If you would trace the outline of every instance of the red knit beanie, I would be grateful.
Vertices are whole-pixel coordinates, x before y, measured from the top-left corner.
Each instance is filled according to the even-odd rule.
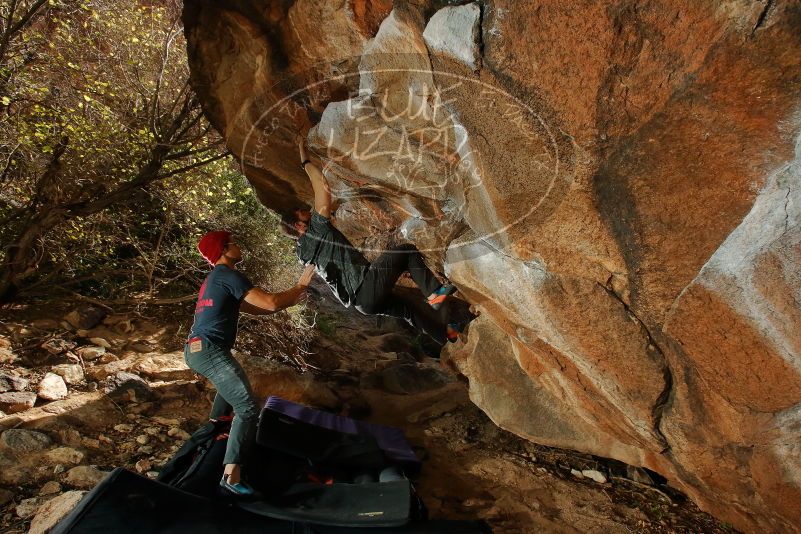
[[[204,257],[213,267],[222,255],[224,247],[229,241],[231,236],[231,233],[227,231],[214,231],[206,234],[202,237],[198,244],[198,249],[203,257]]]

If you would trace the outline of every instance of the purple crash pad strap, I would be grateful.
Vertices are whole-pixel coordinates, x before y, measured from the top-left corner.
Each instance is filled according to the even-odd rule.
[[[301,421],[324,428],[350,434],[367,435],[372,436],[388,457],[398,461],[420,464],[419,460],[408,443],[402,431],[397,428],[355,420],[344,416],[340,416],[317,410],[274,396],[270,396],[264,407]]]

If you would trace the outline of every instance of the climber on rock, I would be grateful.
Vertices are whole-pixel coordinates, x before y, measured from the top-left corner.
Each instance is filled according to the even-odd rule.
[[[445,326],[445,321],[437,321],[392,293],[392,289],[401,275],[408,271],[432,308],[439,311],[448,296],[457,289],[452,284],[441,284],[425,264],[419,251],[412,245],[404,245],[385,251],[372,264],[333,225],[331,214],[332,199],[329,186],[320,168],[307,158],[305,141],[302,136],[298,142],[302,167],[309,177],[314,191],[314,212],[300,208],[282,219],[283,232],[297,240],[296,251],[299,258],[305,265],[313,265],[345,307],[353,306],[364,315],[384,315],[402,319],[442,344],[446,341],[455,341],[462,327],[461,323],[450,323]]]
[[[242,261],[242,252],[228,231],[207,232],[198,244],[199,251],[213,268],[201,286],[195,310],[194,322],[184,349],[185,361],[190,368],[209,379],[217,390],[209,419],[216,420],[233,410],[234,415],[224,458],[224,472],[220,485],[224,492],[237,496],[248,496],[254,493],[253,489],[241,479],[241,466],[247,459],[247,449],[254,439],[259,410],[247,377],[239,363],[232,357],[231,350],[235,342],[240,311],[257,315],[270,314],[296,304],[304,293],[314,273],[313,267],[305,269],[294,288],[278,293],[269,293],[253,285],[235,266]]]

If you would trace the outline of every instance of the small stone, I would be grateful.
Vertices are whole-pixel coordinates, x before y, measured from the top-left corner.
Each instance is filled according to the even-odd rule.
[[[39,508],[42,501],[38,496],[33,498],[25,499],[20,502],[15,509],[16,515],[20,518],[27,519],[35,515]]]
[[[57,523],[71,512],[86,493],[85,491],[69,491],[53,498],[40,506],[36,514],[31,523],[28,534],[44,534],[50,531]]]
[[[84,453],[76,449],[69,447],[60,447],[47,452],[46,457],[51,464],[59,464],[76,465],[82,462],[85,456]]]
[[[140,403],[136,402],[132,402],[128,408],[130,412],[139,415],[151,411],[154,407],[154,402],[144,402]],[[141,420],[136,422],[141,424]]]
[[[147,477],[151,479],[155,479],[158,477],[159,473],[156,471],[148,471],[146,474]]]
[[[99,434],[97,439],[100,442],[107,445],[113,443],[113,440],[103,434]]]
[[[49,481],[43,485],[39,492],[39,495],[50,495],[61,492],[62,488],[60,484],[56,481]]]
[[[190,434],[183,430],[178,427],[173,427],[168,430],[167,435],[176,439],[185,440],[189,439],[191,437]]]
[[[77,346],[76,342],[68,341],[58,338],[53,339],[49,340],[41,345],[41,348],[45,349],[47,352],[53,355],[57,355],[65,352],[71,350]]]
[[[106,339],[98,337],[92,337],[88,339],[92,343],[97,346],[99,346],[107,349],[111,348],[111,345]]]
[[[181,421],[177,419],[160,417],[161,416],[156,416],[151,418],[152,421],[158,424],[166,426],[180,426]]]
[[[64,481],[68,486],[84,489],[91,489],[104,479],[107,473],[100,470],[92,466],[78,466],[70,469],[65,476]]]
[[[591,479],[598,483],[603,484],[607,482],[607,477],[600,472],[596,470],[586,469],[588,470],[582,470],[581,473],[583,476]]]
[[[0,409],[8,413],[15,413],[23,411],[33,407],[37,398],[36,394],[32,392],[8,392],[4,393],[0,393]]]
[[[653,478],[649,475],[647,471],[641,468],[635,467],[636,466],[626,465],[626,478],[642,484],[651,485],[655,485]]]
[[[53,474],[57,475],[62,473],[66,470],[65,469],[64,465],[60,464],[58,464],[53,467]]]
[[[33,320],[30,324],[33,327],[42,330],[56,330],[59,326],[59,322],[53,319],[47,318]]]
[[[10,348],[0,348],[0,363],[5,363],[9,364],[14,362],[16,360],[16,356]]]
[[[78,384],[84,381],[84,372],[80,364],[60,364],[62,365],[57,365],[52,368],[52,372],[62,377],[67,384],[70,385]]]
[[[120,360],[119,359],[115,354],[108,352],[106,352],[96,361],[103,364],[107,364],[116,361]]]
[[[29,386],[29,380],[18,376],[6,373],[0,373],[0,393],[12,391],[23,391]]]
[[[47,400],[57,400],[65,398],[68,394],[68,390],[64,379],[60,376],[54,373],[47,373],[39,383],[37,391],[38,397]]]
[[[154,450],[152,446],[146,445],[147,446],[142,446],[137,449],[137,453],[139,454],[143,454],[148,455],[152,454]]]
[[[160,428],[156,427],[149,427],[144,429],[144,432],[150,436],[155,436],[159,435],[162,431]]]
[[[58,431],[59,441],[60,439],[61,444],[72,447],[79,447],[82,443],[82,438],[81,433],[74,429],[64,429]]]
[[[150,342],[146,340],[137,340],[130,344],[129,347],[130,350],[140,353],[149,353],[154,351],[154,345]]]
[[[76,329],[83,329],[88,330],[93,328],[99,324],[106,317],[107,313],[100,308],[95,306],[82,306],[71,312],[63,318],[72,326]]]
[[[147,382],[137,375],[128,372],[120,371],[108,379],[105,389],[106,393],[114,400],[133,402],[141,402],[153,399],[156,395],[147,383]]]
[[[134,428],[134,426],[130,424],[122,423],[124,424],[118,424],[113,427],[115,431],[122,433],[127,433],[125,434],[132,432]]]
[[[5,448],[18,452],[23,452],[25,453],[39,451],[46,449],[53,443],[51,438],[47,435],[38,431],[23,429],[9,429],[0,434],[0,444]]]
[[[127,334],[132,333],[135,329],[135,327],[132,320],[123,318],[123,319],[114,324],[114,330],[122,334]]]
[[[134,371],[153,380],[169,381],[180,380],[190,380],[194,378],[195,374],[186,364],[182,353],[172,353],[160,355],[158,354],[143,358],[135,365]]]
[[[106,348],[101,346],[84,346],[76,350],[76,353],[83,359],[89,361],[95,360],[101,357],[106,353]]]
[[[584,478],[582,472],[575,469],[571,469],[570,471],[571,475],[572,475],[577,478],[582,479]]]
[[[98,388],[99,387],[97,382],[92,381],[87,384],[87,390],[91,392],[96,391]]]
[[[150,441],[150,436],[144,434],[136,437],[136,442],[140,445],[147,445]]]
[[[94,449],[99,449],[101,448],[101,444],[100,440],[96,439],[88,438],[84,437],[81,442],[82,445],[87,448]]]
[[[135,463],[135,468],[138,473],[144,473],[151,470],[152,466],[151,462],[146,459],[142,459]]]

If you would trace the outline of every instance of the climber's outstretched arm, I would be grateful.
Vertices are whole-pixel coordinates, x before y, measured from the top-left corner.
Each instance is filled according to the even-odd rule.
[[[330,218],[332,202],[330,188],[325,177],[317,166],[307,158],[305,143],[305,139],[301,136],[298,143],[302,167],[306,172],[310,179],[314,192],[314,206],[316,211],[325,218]]]

